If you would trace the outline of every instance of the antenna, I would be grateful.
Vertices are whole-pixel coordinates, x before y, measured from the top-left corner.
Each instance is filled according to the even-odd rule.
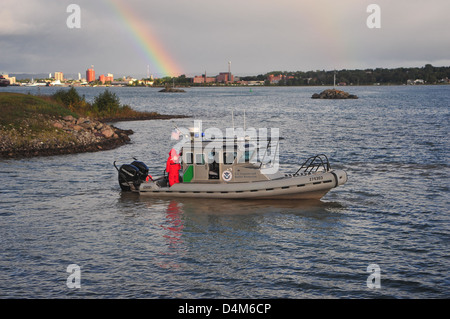
[[[334,71],[334,78],[333,87],[335,90],[336,84],[336,68]]]
[[[234,123],[234,110],[232,110],[232,119],[233,133],[235,128]]]

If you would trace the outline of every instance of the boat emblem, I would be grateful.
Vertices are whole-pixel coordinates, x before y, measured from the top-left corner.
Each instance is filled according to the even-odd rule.
[[[227,170],[228,171],[224,171],[222,174],[222,178],[223,180],[228,182],[229,181],[232,179],[232,174],[231,172]]]

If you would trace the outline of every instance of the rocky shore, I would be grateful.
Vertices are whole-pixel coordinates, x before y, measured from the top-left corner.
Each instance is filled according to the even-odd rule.
[[[320,94],[316,93],[312,95],[313,100],[314,99],[357,99],[359,98],[355,95],[350,94],[344,91],[333,89],[329,89],[321,92]]]
[[[6,92],[0,92],[0,158],[16,158],[57,155],[99,151],[112,149],[129,143],[132,130],[123,130],[110,124],[121,121],[151,120],[160,119],[185,118],[189,116],[177,115],[165,115],[154,112],[139,112],[126,105],[121,105],[117,96],[107,90],[96,97],[94,105],[87,102],[72,88],[67,91],[59,91],[51,96],[37,96],[29,94]]]
[[[0,129],[0,158],[14,158],[68,154],[87,152],[92,152],[112,149],[130,142],[129,135],[133,134],[133,130],[123,130],[94,119],[81,117],[77,119],[70,115],[63,117],[42,120],[47,122],[46,125],[52,128],[53,132],[43,136],[23,138],[26,133],[26,128],[19,130],[14,129],[6,131]]]

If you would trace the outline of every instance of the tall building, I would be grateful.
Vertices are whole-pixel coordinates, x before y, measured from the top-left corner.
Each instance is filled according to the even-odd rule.
[[[55,80],[58,80],[63,81],[64,77],[63,76],[63,72],[55,72],[54,76]]]
[[[93,68],[89,68],[88,70],[87,68],[86,75],[86,79],[88,83],[91,82],[95,81],[95,72]]]

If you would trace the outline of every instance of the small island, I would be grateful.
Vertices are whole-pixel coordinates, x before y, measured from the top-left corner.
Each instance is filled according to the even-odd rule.
[[[172,93],[185,93],[185,90],[181,89],[179,89],[168,87],[167,86],[163,89],[159,90],[159,92]]]
[[[328,89],[323,91],[320,94],[316,93],[312,95],[313,100],[314,99],[357,99],[359,98],[355,95],[350,94],[344,91],[339,90],[335,89]]]
[[[68,90],[60,90],[50,96],[37,96],[29,94],[0,92],[0,111],[2,115],[0,119],[0,158],[17,158],[91,152],[113,149],[130,142],[130,136],[134,132],[130,130],[123,130],[114,126],[110,122],[137,120],[166,119],[188,117],[180,115],[165,115],[154,112],[139,112],[126,105],[121,105],[117,95],[106,90],[94,99],[92,104],[85,101],[84,97],[80,97],[77,91],[73,87]]]

